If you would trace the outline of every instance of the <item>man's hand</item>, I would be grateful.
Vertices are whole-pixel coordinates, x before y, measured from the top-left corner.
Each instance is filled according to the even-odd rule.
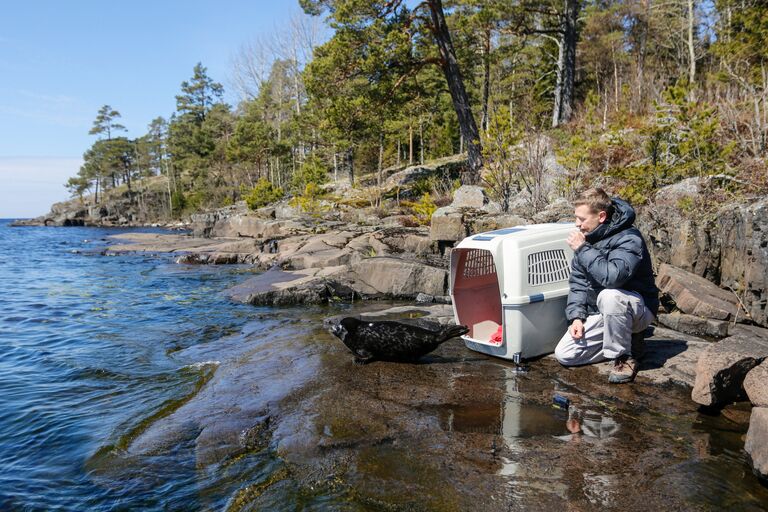
[[[578,319],[574,319],[569,328],[569,332],[570,336],[574,339],[581,339],[584,334],[584,326],[582,320]]]
[[[571,232],[567,239],[567,243],[571,248],[571,249],[575,251],[579,249],[579,248],[586,243],[585,235],[579,230],[575,230]]]

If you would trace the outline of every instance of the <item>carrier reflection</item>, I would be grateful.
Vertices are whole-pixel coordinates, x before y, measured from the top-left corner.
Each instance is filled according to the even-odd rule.
[[[547,405],[532,405],[523,401],[523,392],[530,394],[531,390],[520,390],[521,381],[514,368],[505,368],[505,389],[506,395],[502,404],[502,422],[501,435],[509,450],[510,457],[499,457],[501,466],[497,474],[507,479],[511,496],[522,497],[534,494],[545,494],[565,500],[569,500],[569,493],[583,494],[592,503],[610,507],[617,490],[615,486],[617,479],[615,475],[604,475],[591,473],[585,469],[578,458],[585,456],[585,448],[577,448],[580,443],[592,443],[597,445],[609,442],[619,434],[620,426],[611,415],[581,406],[570,406],[567,411]],[[531,455],[532,451],[549,452],[557,456],[558,464],[542,464],[539,458]]]

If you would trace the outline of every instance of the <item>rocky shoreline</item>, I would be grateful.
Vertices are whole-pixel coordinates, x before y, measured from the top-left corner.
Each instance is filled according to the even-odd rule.
[[[383,218],[371,208],[356,208],[341,204],[329,204],[322,214],[308,215],[284,202],[251,212],[242,203],[215,211],[193,215],[189,224],[174,224],[192,231],[188,234],[129,233],[115,236],[106,253],[171,253],[179,264],[246,264],[264,272],[225,292],[234,300],[260,306],[279,306],[391,299],[414,301],[418,308],[450,303],[448,263],[451,246],[469,234],[532,223],[570,221],[572,211],[566,200],[552,198],[548,207],[532,213],[521,198],[515,213],[501,213],[480,187],[461,187],[454,195],[452,204],[436,209],[429,226],[405,227],[401,214]],[[706,413],[717,414],[735,401],[752,404],[745,449],[760,480],[768,478],[768,328],[768,199],[764,197],[720,207],[716,213],[698,217],[685,212],[682,199],[696,197],[705,185],[700,179],[690,179],[659,191],[650,205],[639,210],[637,225],[646,236],[656,269],[664,308],[638,378],[657,384],[674,383],[692,388],[692,398]],[[65,205],[56,205],[51,213],[27,224],[86,225],[95,219],[81,209],[74,213]],[[390,175],[388,187],[400,187],[424,169]],[[101,217],[99,225],[130,224],[134,218]]]
[[[115,235],[116,244],[107,249],[108,253],[141,252],[178,254],[176,261],[183,264],[249,264],[265,271],[225,292],[234,300],[256,305],[324,304],[329,302],[384,299],[413,300],[417,307],[449,302],[448,251],[441,251],[441,244],[456,242],[445,235],[451,231],[457,239],[475,226],[480,219],[494,229],[523,223],[523,219],[479,214],[482,205],[470,206],[450,206],[461,213],[461,228],[449,228],[438,219],[429,227],[376,226],[345,223],[335,219],[320,221],[272,208],[253,213],[232,211],[193,217],[193,235],[135,234]],[[658,280],[668,310],[660,315],[660,326],[649,340],[649,351],[637,378],[661,385],[671,383],[691,387],[693,400],[708,413],[717,413],[731,403],[749,400],[753,407],[745,447],[753,463],[755,473],[763,480],[768,474],[768,405],[768,379],[763,378],[768,362],[768,331],[755,321],[765,319],[759,306],[748,309],[735,293],[718,287],[703,277],[666,263],[659,263]],[[552,211],[540,213],[540,217],[556,220],[564,212],[559,204]],[[653,236],[656,256],[663,253],[664,247]],[[607,373],[607,365],[598,365],[598,372]],[[674,240],[675,232],[668,227],[667,237]],[[210,238],[196,237],[194,233],[207,234]],[[751,238],[748,242],[759,245],[761,241]],[[755,261],[768,262],[764,255]]]

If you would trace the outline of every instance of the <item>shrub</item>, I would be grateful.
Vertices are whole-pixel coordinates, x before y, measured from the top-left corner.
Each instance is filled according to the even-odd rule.
[[[423,194],[422,199],[413,206],[413,210],[420,224],[425,225],[429,223],[433,214],[438,209],[428,192]]]
[[[291,178],[290,188],[296,194],[306,193],[306,187],[310,184],[317,186],[321,185],[327,182],[328,178],[328,170],[318,156],[314,155],[310,155],[304,161]]]
[[[176,189],[171,196],[171,200],[173,211],[175,215],[179,216],[180,212],[185,208],[187,204],[186,199],[182,191]]]
[[[315,183],[311,182],[306,184],[303,194],[294,196],[290,201],[290,205],[310,214],[314,215],[318,215],[327,209],[321,205],[319,200],[320,192],[319,186]]]
[[[282,187],[275,187],[270,181],[265,178],[260,178],[253,188],[248,194],[243,197],[251,211],[281,199],[285,196]]]

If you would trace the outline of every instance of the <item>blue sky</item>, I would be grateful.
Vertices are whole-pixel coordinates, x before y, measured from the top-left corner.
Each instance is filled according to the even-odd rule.
[[[234,104],[237,99],[230,83],[233,57],[241,46],[259,38],[268,38],[286,26],[290,18],[300,13],[298,1],[238,0],[215,2],[194,0],[111,2],[101,0],[47,1],[5,2],[0,20],[0,185],[0,218],[31,217],[45,214],[52,203],[69,198],[64,183],[78,171],[83,153],[95,139],[87,133],[99,108],[106,103],[120,112],[129,137],[142,136],[151,120],[160,115],[167,118],[175,110],[175,95],[179,93],[181,82],[190,78],[195,63],[202,62],[211,77],[225,85],[227,101]]]

